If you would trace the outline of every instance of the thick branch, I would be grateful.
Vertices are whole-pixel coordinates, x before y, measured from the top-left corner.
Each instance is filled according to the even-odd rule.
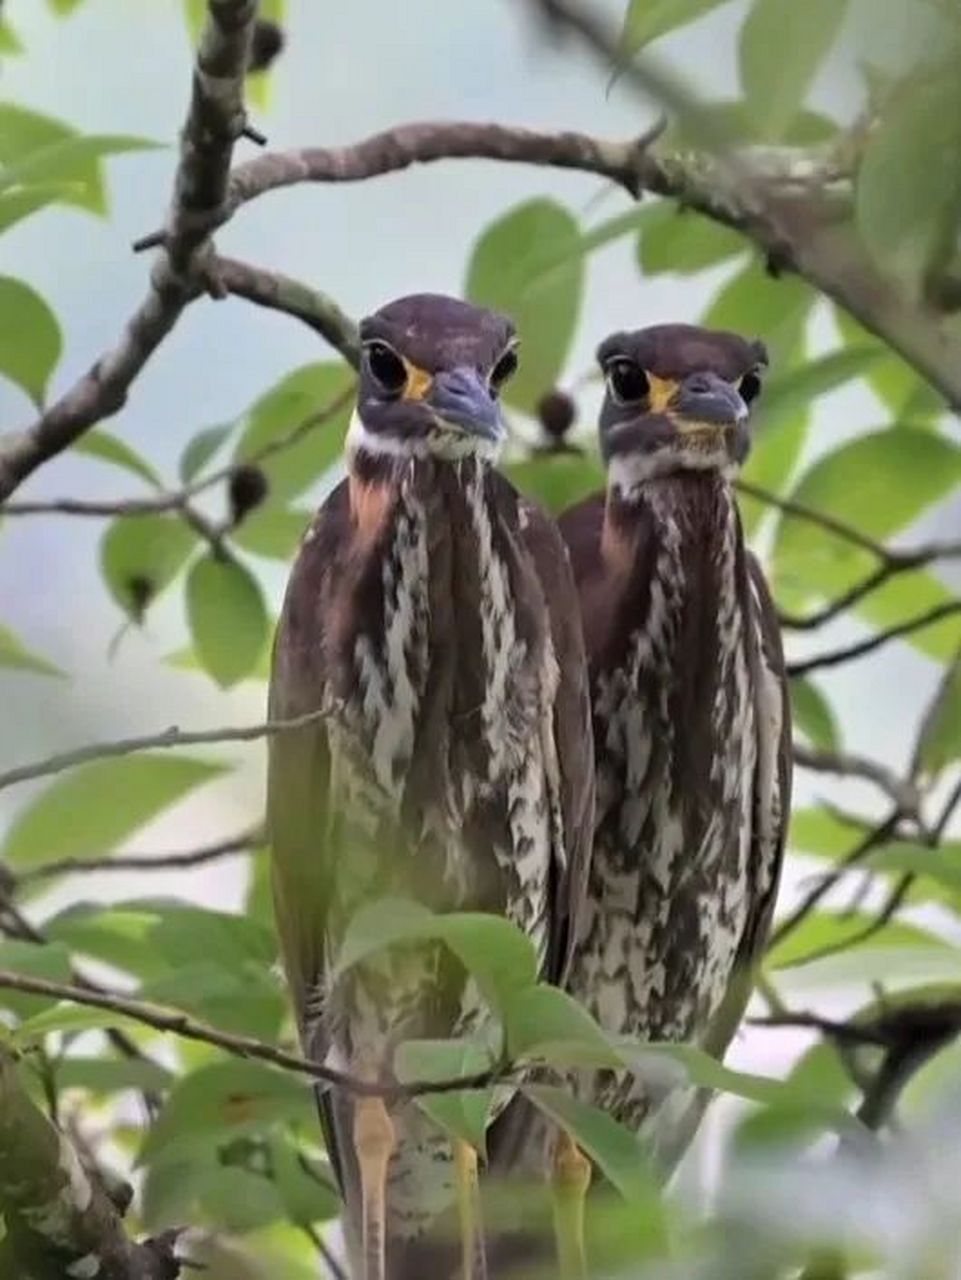
[[[181,153],[162,254],[152,270],[148,294],[132,317],[114,348],[103,356],[29,428],[0,442],[0,501],[41,464],[70,446],[88,428],[121,409],[130,386],[186,306],[204,288],[203,270],[198,270],[197,255],[214,226],[224,219],[229,167],[234,143],[245,125],[242,94],[252,26],[256,13],[256,0],[208,0],[208,18],[198,53],[191,104],[182,136]]]
[[[22,1086],[13,1057],[0,1044],[0,1211],[6,1222],[5,1254],[23,1280],[62,1280],[63,1276],[94,1277],[98,1280],[174,1280],[180,1269],[168,1245],[135,1243],[127,1236],[117,1212],[102,1188],[84,1170],[71,1143],[37,1109]]]
[[[110,992],[94,991],[15,972],[0,970],[0,989],[12,990],[105,1010],[163,1032],[216,1046],[235,1056],[263,1061],[357,1095],[405,1098],[430,1093],[441,1093],[488,1086],[496,1079],[503,1079],[503,1073],[484,1071],[440,1081],[412,1081],[402,1084],[361,1079],[249,1037],[228,1033],[182,1013]]]

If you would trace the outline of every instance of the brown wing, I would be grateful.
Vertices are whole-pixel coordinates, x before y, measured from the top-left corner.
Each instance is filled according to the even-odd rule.
[[[578,598],[567,551],[556,524],[533,503],[522,498],[519,505],[520,531],[542,585],[550,617],[551,637],[559,670],[554,712],[554,740],[559,772],[559,801],[565,836],[563,862],[553,880],[550,907],[550,940],[547,979],[560,984],[565,980],[573,942],[573,926],[586,892],[593,836],[594,806],[594,760],[589,681]]]
[[[283,960],[305,1050],[313,1058],[322,1060],[328,1047],[323,1042],[321,1012],[324,982],[326,916],[332,867],[330,786],[331,756],[325,725],[319,720],[296,730],[272,736],[268,744],[267,822],[270,841],[273,896]],[[322,708],[329,693],[325,657],[331,588],[349,536],[346,486],[341,484],[321,507],[300,549],[288,586],[275,640],[269,695],[270,719],[292,719]],[[326,1097],[318,1098],[330,1157],[340,1177],[335,1117]]]

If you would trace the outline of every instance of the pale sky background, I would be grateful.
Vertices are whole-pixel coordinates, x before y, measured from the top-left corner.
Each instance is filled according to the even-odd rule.
[[[624,138],[640,133],[652,117],[623,86],[608,94],[594,64],[571,50],[547,47],[519,0],[355,0],[348,5],[289,0],[288,49],[276,67],[271,107],[255,117],[273,147],[348,142],[401,121],[428,117],[486,119]],[[158,660],[186,642],[181,588],[167,593],[142,632],[129,633],[112,660],[106,650],[123,619],[99,579],[96,554],[104,522],[42,518],[7,522],[0,537],[0,619],[73,676],[69,683],[0,672],[0,769],[89,741],[163,729],[247,723],[263,719],[265,686],[251,681],[224,695],[206,677],[171,671]],[[590,209],[602,186],[590,177],[490,163],[449,162],[352,186],[291,188],[249,205],[218,239],[221,250],[322,286],[356,317],[401,293],[423,290],[460,291],[472,242],[489,221],[520,200],[549,193],[595,222],[628,206],[616,191]],[[179,0],[86,0],[71,19],[57,22],[42,0],[8,0],[5,9],[28,51],[3,62],[1,96],[65,119],[86,132],[140,134],[172,145],[183,120],[189,85],[190,53]],[[59,393],[112,342],[143,293],[148,261],[129,252],[129,242],[158,225],[169,196],[174,149],[109,160],[110,218],[57,209],[35,216],[0,238],[0,271],[31,282],[53,306],[65,331],[65,349],[53,386]],[[330,355],[317,338],[295,322],[232,300],[194,305],[136,383],[127,408],[107,425],[147,455],[173,483],[179,450],[198,428],[234,418],[277,378],[302,363]],[[904,644],[824,678],[851,747],[903,763],[920,706],[934,685],[937,669]],[[640,281],[626,240],[591,258],[586,301],[567,380],[589,369],[597,340],[612,329],[669,320],[697,320],[729,268],[695,278]],[[238,770],[194,796],[137,837],[138,850],[190,847],[240,828],[260,815],[263,788],[261,749],[224,751]],[[736,92],[735,36],[744,5],[738,0],[657,47],[710,98]],[[238,903],[242,884],[237,868],[220,867],[170,877],[101,876],[57,892],[55,904],[78,892],[109,898],[170,891],[220,907]],[[867,27],[896,49],[906,29],[873,25],[874,0],[858,0],[838,51],[817,84],[817,102],[844,119],[858,101],[850,54],[863,51]],[[45,468],[18,496],[120,497],[139,492],[134,478],[92,461],[61,458]],[[885,418],[868,392],[849,389],[823,400],[808,446],[810,456]],[[787,1036],[748,1031],[733,1051],[731,1061],[777,1071],[797,1044]],[[870,789],[799,777],[797,803],[828,795],[875,803]],[[0,425],[13,429],[31,421],[30,405],[13,386],[0,382]],[[956,499],[917,529],[917,537],[958,532],[961,506]],[[275,613],[285,577],[282,565],[255,562]],[[0,794],[0,823],[32,794],[23,786]],[[816,639],[826,647],[860,633],[844,622]],[[818,322],[818,343],[831,345],[831,326]],[[254,154],[243,142],[238,159]]]

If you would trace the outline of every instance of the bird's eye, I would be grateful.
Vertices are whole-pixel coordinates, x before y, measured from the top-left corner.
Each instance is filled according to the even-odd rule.
[[[493,392],[498,392],[501,386],[513,376],[518,367],[518,358],[516,349],[510,347],[500,358],[495,365],[490,375],[489,384]]]
[[[401,358],[384,342],[371,342],[365,348],[366,358],[370,372],[383,389],[392,394],[399,394],[407,383],[407,371]]]
[[[754,372],[750,372],[743,376],[738,386],[738,390],[745,404],[749,405],[756,399],[761,390],[761,380],[758,374]]]
[[[633,361],[625,359],[616,359],[609,362],[606,367],[606,374],[609,387],[614,399],[621,404],[628,404],[641,401],[647,397],[650,388],[647,376],[638,364]]]

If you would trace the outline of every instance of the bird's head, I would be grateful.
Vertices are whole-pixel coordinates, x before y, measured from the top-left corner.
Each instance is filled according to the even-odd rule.
[[[729,475],[744,461],[749,449],[748,419],[751,406],[759,394],[767,357],[764,345],[733,334],[684,325],[661,325],[627,333],[617,333],[604,340],[596,353],[606,380],[606,394],[600,417],[600,446],[612,478],[619,476],[628,488],[655,476],[691,470],[716,470]]]
[[[506,317],[447,296],[422,293],[393,301],[362,321],[360,328],[361,354],[357,407],[347,439],[348,451],[400,458],[433,456],[453,460],[469,456],[495,457],[507,433],[499,402],[500,389],[517,367],[517,339],[514,327]]]

